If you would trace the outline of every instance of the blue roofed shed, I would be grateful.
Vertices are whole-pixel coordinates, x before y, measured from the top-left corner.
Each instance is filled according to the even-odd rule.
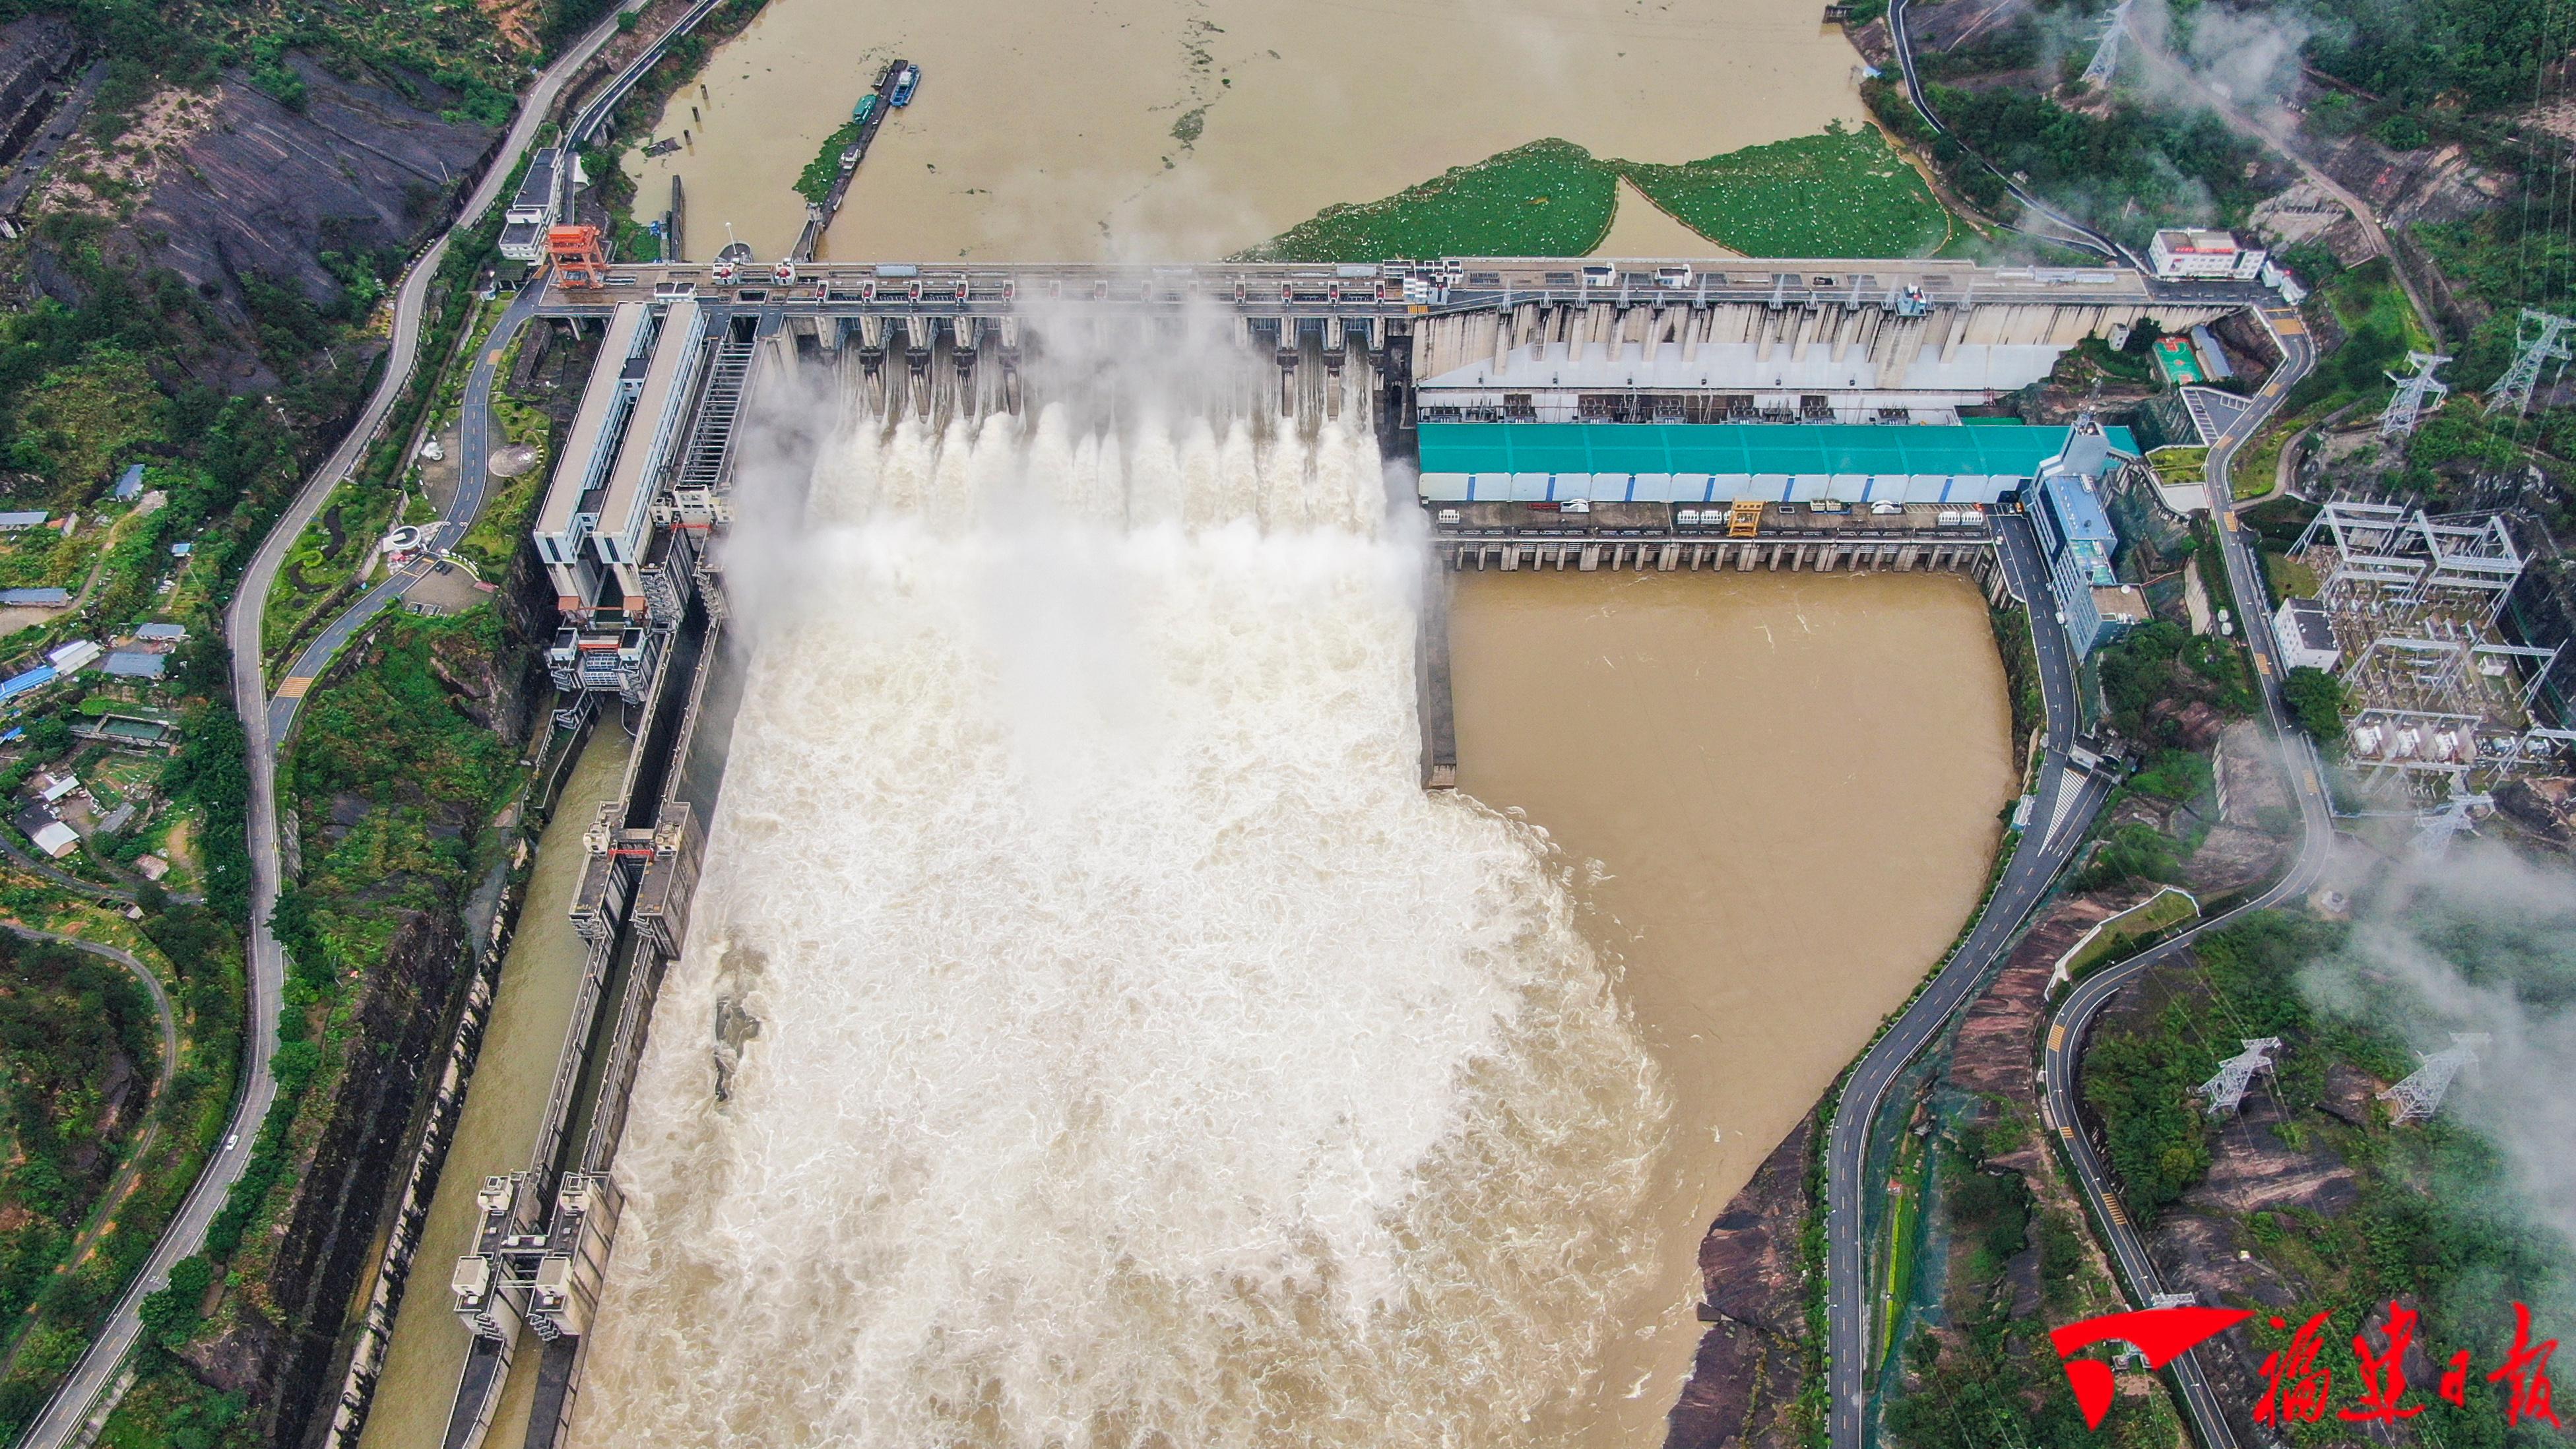
[[[163,676],[167,666],[167,655],[141,651],[118,651],[107,655],[101,667],[105,673],[114,676],[150,679],[157,679]]]

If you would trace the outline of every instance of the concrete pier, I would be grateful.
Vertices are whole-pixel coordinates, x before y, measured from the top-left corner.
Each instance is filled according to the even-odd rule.
[[[1448,584],[1441,572],[1433,572],[1422,580],[1423,595],[1419,615],[1416,664],[1417,707],[1422,740],[1422,785],[1427,790],[1454,790],[1458,779],[1448,620]]]

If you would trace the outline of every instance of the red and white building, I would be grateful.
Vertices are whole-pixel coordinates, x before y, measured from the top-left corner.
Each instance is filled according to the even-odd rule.
[[[2264,248],[2246,245],[2230,231],[2210,229],[2166,229],[2155,232],[2149,254],[2155,276],[2163,280],[2198,279],[2253,280],[2259,277],[2268,253]]]

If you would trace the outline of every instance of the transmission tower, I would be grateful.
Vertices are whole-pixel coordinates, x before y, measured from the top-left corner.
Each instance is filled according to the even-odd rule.
[[[2380,1100],[2397,1102],[2394,1124],[2431,1118],[2437,1113],[2454,1078],[2463,1067],[2479,1060],[2474,1049],[2490,1042],[2488,1034],[2451,1034],[2452,1045],[2438,1054],[2419,1054],[2422,1063],[2416,1071],[2377,1095]]]
[[[2576,321],[2524,307],[2517,328],[2517,358],[2490,394],[2487,411],[2491,416],[2511,404],[2517,416],[2527,413],[2544,362],[2565,363],[2576,355],[2564,335]],[[2525,337],[2536,326],[2537,336]]]
[[[2221,1063],[2216,1074],[2199,1088],[2199,1093],[2210,1098],[2209,1115],[2214,1116],[2237,1109],[2254,1075],[2273,1066],[2267,1055],[2282,1046],[2279,1038],[2241,1039],[2245,1051]]]
[[[2125,30],[2130,0],[2123,0],[2115,9],[2095,52],[2081,78],[2082,84],[2098,89],[2108,89],[2114,75]]]
[[[2434,809],[2419,815],[2416,822],[2417,830],[2413,845],[2418,857],[2427,860],[2439,860],[2445,857],[2457,835],[2473,829],[2470,810],[2493,808],[2493,796],[2481,793],[2452,796]]]
[[[2384,438],[2410,436],[2428,405],[2438,405],[2447,395],[2450,387],[2434,378],[2433,371],[2453,358],[2417,351],[2409,351],[2406,363],[2415,373],[2410,377],[2386,374],[2398,387],[2380,418],[2379,437]]]

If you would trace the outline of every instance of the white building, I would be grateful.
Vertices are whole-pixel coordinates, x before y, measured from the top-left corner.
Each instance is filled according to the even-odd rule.
[[[2164,280],[2193,279],[2253,280],[2259,278],[2268,254],[2263,248],[2246,245],[2230,231],[2210,229],[2167,229],[2156,231],[2151,243],[2150,258],[2156,278]]]
[[[2274,617],[2274,634],[2286,666],[2292,668],[2307,667],[2332,673],[2340,664],[2340,655],[2325,610],[2316,599],[2286,598]]]
[[[56,647],[47,654],[49,661],[60,675],[67,677],[87,667],[98,659],[104,651],[96,642],[87,640],[75,640]]]
[[[556,217],[558,152],[553,148],[542,148],[535,153],[511,206],[506,212],[498,249],[506,258],[532,263],[542,258],[547,233]]]

